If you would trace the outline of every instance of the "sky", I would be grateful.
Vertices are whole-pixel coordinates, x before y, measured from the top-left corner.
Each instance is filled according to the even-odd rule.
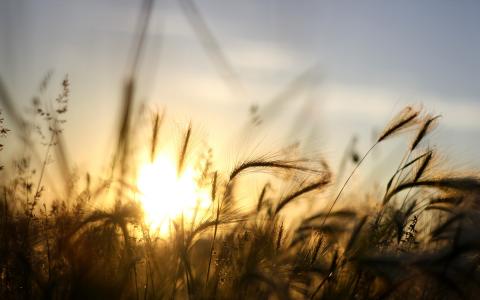
[[[480,2],[476,1],[249,1],[198,0],[194,2],[225,58],[232,74],[218,66],[198,34],[198,24],[193,24],[181,4],[189,1],[162,0],[155,1],[139,71],[137,101],[144,101],[151,107],[165,108],[169,117],[178,127],[190,120],[209,140],[233,151],[247,139],[252,139],[251,145],[281,146],[298,139],[306,139],[311,148],[334,161],[338,160],[353,135],[359,135],[359,151],[366,151],[371,141],[372,131],[379,130],[395,113],[408,104],[420,104],[429,111],[442,115],[441,124],[432,140],[453,163],[462,166],[480,166],[479,148],[480,144]],[[46,73],[53,70],[51,92],[54,96],[64,74],[68,74],[71,84],[71,99],[65,131],[68,149],[74,163],[81,168],[88,169],[95,166],[112,144],[116,127],[116,117],[120,108],[121,88],[126,77],[136,23],[142,2],[130,0],[76,1],[54,0],[0,0],[0,77],[6,84],[18,108],[24,111]],[[249,127],[249,107],[257,104],[264,123],[259,126]],[[309,78],[299,82],[294,80],[303,75]]]

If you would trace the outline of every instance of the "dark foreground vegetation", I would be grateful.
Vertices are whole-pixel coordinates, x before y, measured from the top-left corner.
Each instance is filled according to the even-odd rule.
[[[151,231],[145,223],[133,180],[129,176],[134,168],[130,160],[134,118],[130,105],[133,92],[133,81],[126,85],[116,153],[112,157],[112,172],[102,181],[90,175],[72,176],[66,169],[56,187],[65,186],[65,196],[50,196],[43,176],[51,156],[61,165],[64,160],[61,129],[68,102],[69,86],[65,79],[62,92],[48,110],[38,99],[34,102],[36,118],[44,123],[41,167],[34,168],[35,151],[15,161],[13,170],[6,161],[0,192],[0,299],[465,299],[473,299],[480,294],[480,209],[480,181],[477,173],[466,174],[443,169],[435,149],[422,147],[439,118],[410,107],[400,112],[380,134],[372,149],[398,134],[411,140],[397,171],[384,181],[381,192],[374,192],[374,182],[344,194],[343,188],[350,185],[349,178],[334,185],[335,176],[325,162],[297,157],[265,156],[240,162],[229,174],[218,173],[212,163],[201,163],[203,176],[198,184],[210,187],[212,200],[210,213],[191,220],[179,218],[172,224],[170,236],[160,236]],[[239,177],[258,176],[256,171],[269,172],[271,179],[257,197],[258,202],[252,210],[239,209],[242,205],[236,197],[236,189],[257,191],[241,184]],[[321,201],[326,209],[311,212],[300,220],[286,221],[296,204]],[[191,131],[188,127],[179,146],[177,165],[180,173],[188,156]],[[162,117],[156,114],[150,140],[144,142],[154,157]],[[29,133],[8,131],[2,121],[1,134],[19,134],[29,150]],[[365,157],[356,157],[356,168],[362,164]]]

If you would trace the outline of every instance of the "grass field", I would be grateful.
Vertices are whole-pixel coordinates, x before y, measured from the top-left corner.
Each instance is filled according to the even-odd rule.
[[[324,159],[315,160],[289,154],[265,155],[241,161],[230,172],[220,172],[214,164],[210,153],[195,154],[191,149],[193,126],[186,126],[174,157],[158,162],[159,144],[168,142],[161,138],[163,114],[153,114],[148,140],[140,142],[154,168],[137,178],[140,166],[136,165],[137,118],[145,117],[132,113],[133,79],[126,84],[115,152],[110,156],[111,168],[107,174],[73,174],[64,168],[51,188],[44,177],[53,156],[61,171],[65,160],[62,139],[69,97],[69,80],[65,77],[58,96],[49,107],[39,99],[33,103],[37,122],[10,131],[11,124],[1,123],[1,135],[18,135],[30,151],[16,161],[1,161],[4,165],[0,196],[0,299],[359,299],[474,299],[480,292],[480,234],[477,227],[480,222],[480,179],[478,171],[466,172],[447,169],[434,147],[425,147],[429,134],[441,119],[414,107],[408,107],[399,112],[379,134],[376,141],[365,155],[347,156],[353,163],[345,179],[338,179]],[[382,190],[375,189],[376,182],[368,182],[352,191],[344,192],[370,152],[392,137],[410,140],[401,162],[385,162],[397,166],[395,173],[381,181]],[[301,219],[289,220],[296,203],[322,201],[324,209],[310,212]],[[260,194],[239,178],[257,176],[265,184]],[[239,189],[257,200],[252,209],[245,209],[237,195]],[[48,192],[53,188],[66,190],[59,197]]]

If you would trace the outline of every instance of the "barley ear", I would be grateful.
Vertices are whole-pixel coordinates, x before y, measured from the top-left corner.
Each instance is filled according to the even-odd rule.
[[[426,120],[423,125],[418,132],[418,133],[412,143],[412,144],[410,148],[412,152],[413,151],[428,133],[436,126],[435,122],[439,117],[440,119],[440,115],[438,115],[433,117],[429,116]]]
[[[387,127],[383,130],[378,139],[377,142],[378,143],[388,138],[402,130],[416,124],[415,123],[416,118],[419,116],[420,111],[409,106],[405,108],[392,119]]]
[[[151,141],[150,158],[152,163],[156,156],[158,140],[159,132],[165,116],[165,111],[164,111],[160,114],[158,111],[154,113],[153,119],[152,134]]]
[[[185,162],[187,150],[189,142],[191,135],[192,127],[191,123],[190,123],[186,132],[185,135],[181,149],[181,150],[178,162],[177,172],[177,176],[180,176],[181,172],[182,173]]]
[[[414,178],[413,182],[417,182],[422,176],[429,165],[433,158],[433,151],[429,151],[428,153],[423,160],[422,163],[416,173]]]

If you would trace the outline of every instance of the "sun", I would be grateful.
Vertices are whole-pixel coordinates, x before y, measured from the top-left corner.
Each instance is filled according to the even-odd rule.
[[[144,164],[141,168],[138,176],[137,185],[140,192],[140,200],[144,210],[145,220],[152,230],[158,231],[162,235],[167,235],[170,231],[170,227],[171,221],[182,217],[186,220],[192,221],[196,216],[200,216],[206,212],[211,205],[211,201],[209,192],[206,188],[202,188],[198,186],[199,173],[193,166],[187,165],[182,172],[178,174],[175,161],[165,153],[159,155],[153,163]]]

